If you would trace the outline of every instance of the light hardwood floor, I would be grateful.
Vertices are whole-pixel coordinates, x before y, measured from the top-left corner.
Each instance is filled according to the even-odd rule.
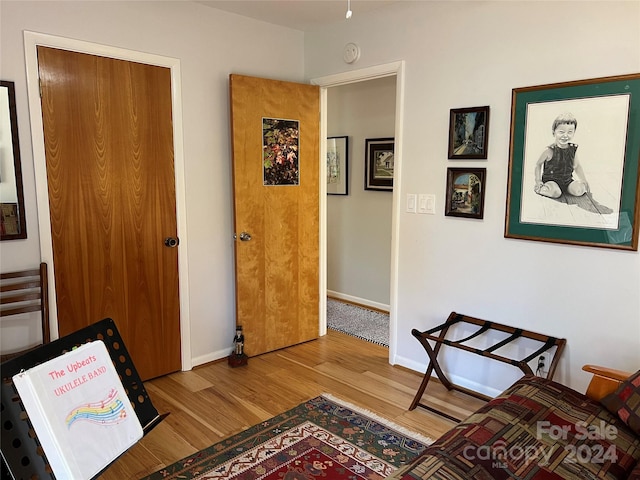
[[[329,393],[341,399],[373,412],[406,428],[432,438],[437,438],[455,424],[418,407],[414,412],[407,410],[422,379],[420,374],[388,363],[388,349],[329,329],[327,335],[311,342],[250,358],[247,366],[230,368],[225,360],[194,368],[188,372],[180,372],[146,382],[145,386],[153,403],[160,413],[170,413],[160,424],[112,465],[100,478],[104,480],[137,479],[308,400],[324,393]],[[434,381],[429,384],[423,400],[462,419],[481,405],[482,401],[457,392],[448,392],[438,383]]]

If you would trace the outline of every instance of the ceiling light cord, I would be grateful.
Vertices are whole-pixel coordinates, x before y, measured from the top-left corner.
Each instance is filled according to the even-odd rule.
[[[347,0],[347,6],[346,19],[350,19],[352,15],[351,6],[350,8],[351,0]]]

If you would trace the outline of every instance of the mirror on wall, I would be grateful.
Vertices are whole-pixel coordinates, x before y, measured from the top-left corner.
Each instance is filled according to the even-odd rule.
[[[0,209],[1,215],[0,240],[27,239],[20,156],[14,82],[0,81]]]

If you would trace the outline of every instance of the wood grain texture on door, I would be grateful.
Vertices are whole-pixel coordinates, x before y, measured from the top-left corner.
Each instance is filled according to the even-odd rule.
[[[270,80],[232,74],[230,80],[234,191],[234,221],[236,235],[246,232],[252,236],[248,241],[235,240],[237,323],[243,327],[246,353],[251,356],[307,341],[318,337],[319,329],[319,148],[320,144],[319,111],[319,87],[275,80]],[[299,185],[265,185],[264,174],[263,122],[264,118],[291,120],[299,127],[298,155]]]
[[[139,63],[39,46],[38,53],[55,276],[55,284],[59,334],[63,336],[106,317],[114,319],[142,379],[152,378],[181,369],[178,282],[178,249],[164,247],[164,238],[177,236],[170,69]]]

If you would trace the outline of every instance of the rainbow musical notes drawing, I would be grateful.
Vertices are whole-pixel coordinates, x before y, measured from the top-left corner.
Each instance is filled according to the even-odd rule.
[[[117,390],[112,388],[106,398],[96,402],[84,404],[73,409],[66,417],[65,422],[69,429],[76,421],[85,421],[102,425],[114,425],[123,421],[126,417],[126,412],[124,402],[119,398]]]

